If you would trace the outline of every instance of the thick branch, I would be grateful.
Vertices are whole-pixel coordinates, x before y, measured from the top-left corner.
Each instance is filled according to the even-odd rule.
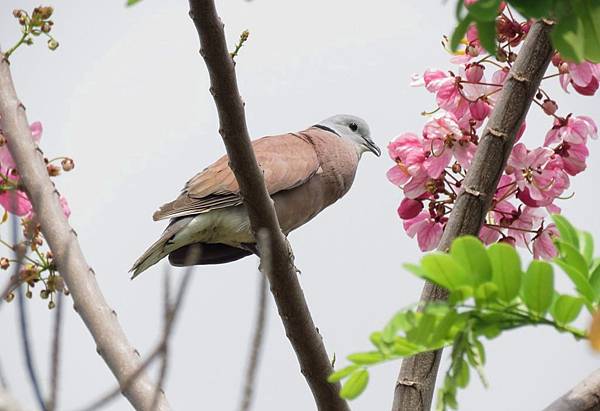
[[[117,320],[115,311],[108,306],[95,278],[95,274],[86,261],[78,242],[76,234],[67,221],[58,200],[58,193],[48,175],[41,152],[32,139],[24,107],[18,99],[11,76],[8,63],[0,52],[0,129],[8,141],[8,147],[16,163],[22,181],[41,225],[41,230],[53,254],[59,270],[71,292],[75,307],[96,342],[97,350],[121,385],[141,364],[138,352],[132,347]],[[146,375],[142,375],[122,392],[137,410],[149,410],[155,387]],[[163,396],[160,402],[160,410],[169,410],[166,400]]]
[[[600,370],[597,370],[589,375],[568,392],[559,398],[546,408],[543,411],[600,411]]]
[[[509,74],[497,103],[483,133],[473,160],[446,227],[438,250],[446,251],[456,237],[469,234],[478,235],[490,206],[499,181],[515,141],[516,134],[526,115],[548,65],[553,51],[549,35],[552,27],[546,22],[538,21],[532,27]],[[441,354],[440,350],[433,352],[421,354],[404,360],[396,383],[393,407],[393,411],[417,411],[430,409]],[[429,301],[447,298],[447,291],[427,282],[421,297],[421,304]]]
[[[222,22],[217,14],[213,0],[190,0],[190,16],[194,22],[199,35],[201,45],[200,54],[204,57],[210,77],[210,91],[216,103],[220,124],[220,130],[230,161],[230,165],[239,184],[254,235],[258,240],[259,251],[265,249],[265,242],[257,234],[263,231],[268,240],[271,257],[268,262],[261,261],[262,269],[267,277],[288,337],[297,355],[301,369],[311,389],[319,410],[348,410],[348,405],[338,396],[339,384],[330,384],[325,380],[333,370],[320,335],[314,324],[297,277],[292,251],[280,228],[272,201],[267,191],[262,173],[257,164],[248,133],[245,119],[244,106],[239,94],[233,62],[227,48]]]

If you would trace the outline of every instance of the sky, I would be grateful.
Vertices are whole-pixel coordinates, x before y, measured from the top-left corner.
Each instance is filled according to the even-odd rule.
[[[20,98],[27,107],[29,120],[43,122],[42,149],[50,156],[67,155],[75,159],[76,169],[54,180],[72,207],[70,220],[103,291],[134,346],[143,354],[152,350],[161,333],[162,266],[156,266],[132,282],[127,272],[134,260],[159,236],[165,225],[150,218],[158,206],[175,198],[187,179],[224,153],[214,105],[208,90],[208,77],[186,1],[145,0],[134,8],[125,8],[124,1],[85,2],[72,0],[55,0],[54,33],[61,46],[51,53],[42,42],[19,50],[11,57],[11,67]],[[402,131],[420,132],[425,119],[419,113],[434,108],[434,98],[423,89],[409,87],[410,76],[429,67],[450,69],[449,56],[440,45],[442,35],[450,33],[454,24],[453,2],[430,1],[282,0],[230,0],[217,3],[231,48],[243,30],[248,29],[251,36],[237,58],[237,74],[252,137],[301,130],[336,113],[351,113],[368,120],[374,140],[383,148]],[[396,311],[417,301],[423,283],[400,267],[404,262],[417,262],[421,255],[415,241],[406,236],[395,212],[402,193],[385,179],[385,172],[392,164],[390,158],[364,155],[350,193],[290,236],[304,292],[328,351],[343,365],[345,355],[370,348],[369,333],[382,328]],[[257,297],[257,259],[250,257],[231,264],[197,268],[173,337],[166,392],[173,409],[234,409],[238,406]],[[587,345],[543,327],[515,331],[486,344],[488,390],[475,380],[459,396],[460,410],[539,410],[600,365],[600,359]],[[255,410],[308,410],[316,408],[271,300],[264,353],[257,383]],[[95,351],[93,341],[69,302],[65,320],[60,410],[77,409],[115,385],[113,376]],[[31,388],[27,382],[16,321],[16,303],[1,308],[0,363],[14,395],[30,410],[35,409]],[[599,236],[600,222],[595,204],[600,173],[600,141],[592,142],[588,171],[572,179],[573,198],[560,204],[573,223]],[[394,362],[372,369],[368,390],[351,404],[354,410],[390,409],[399,362]],[[35,357],[44,385],[48,385],[52,315],[38,297],[29,302]],[[3,0],[0,12],[0,45],[5,49],[18,39],[18,27],[10,12],[15,8],[33,9],[39,1]],[[550,84],[561,110],[600,119],[599,98],[565,94]],[[552,121],[533,107],[525,142],[540,144]],[[117,398],[107,410],[131,409],[125,399]],[[174,283],[182,277],[182,269],[172,269]],[[559,276],[558,284],[568,292],[568,281]],[[446,357],[441,363],[442,374],[448,365]]]

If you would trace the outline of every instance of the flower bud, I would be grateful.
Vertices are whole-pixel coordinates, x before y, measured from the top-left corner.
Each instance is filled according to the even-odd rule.
[[[401,202],[399,207],[397,211],[400,218],[405,220],[414,218],[422,211],[423,207],[423,203],[417,200],[406,198],[404,198]]]
[[[49,176],[54,177],[59,175],[61,170],[58,166],[52,164],[48,164],[47,167],[47,169]]]
[[[47,22],[46,22],[42,25],[41,30],[41,31],[45,33],[49,33],[51,31],[52,25]]]
[[[465,75],[467,80],[474,83],[478,83],[482,79],[484,72],[484,68],[482,65],[478,64],[474,64],[465,69]]]
[[[50,301],[48,304],[48,309],[54,309],[56,306],[54,302],[55,301]]]
[[[6,257],[2,257],[1,259],[0,257],[0,268],[4,270],[8,269],[10,265],[10,261]]]
[[[553,100],[548,99],[543,102],[542,107],[544,112],[548,115],[554,115],[557,110],[558,110],[558,106],[556,102]]]
[[[462,168],[461,169],[461,165],[457,162],[455,162],[452,166],[452,171],[455,173],[460,173]]]
[[[40,291],[40,297],[43,299],[47,299],[49,295],[48,291],[44,289]]]
[[[48,48],[51,50],[56,50],[58,48],[59,44],[55,39],[49,39],[48,42]]]
[[[15,294],[12,292],[8,293],[5,297],[5,300],[6,302],[10,302],[14,300]]]
[[[34,8],[34,13],[38,15],[42,20],[46,20],[52,16],[53,12],[53,8],[49,6],[42,6],[35,9]]]
[[[26,298],[31,299],[32,297],[32,292],[31,290],[27,290],[25,294]]]
[[[61,161],[61,163],[62,169],[66,172],[73,170],[74,166],[74,161],[70,158],[66,158]]]
[[[19,24],[23,26],[26,25],[27,21],[26,17],[24,16],[20,16],[18,20]]]

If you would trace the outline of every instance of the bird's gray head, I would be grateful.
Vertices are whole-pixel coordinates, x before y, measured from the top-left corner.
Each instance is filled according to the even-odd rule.
[[[333,132],[342,138],[349,140],[357,146],[357,151],[360,155],[366,151],[371,151],[377,156],[381,156],[381,150],[371,139],[369,126],[367,124],[363,119],[355,116],[344,114],[339,114],[328,118],[318,123],[316,127]]]

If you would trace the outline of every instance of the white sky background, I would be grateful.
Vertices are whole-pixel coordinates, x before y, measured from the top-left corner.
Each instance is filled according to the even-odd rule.
[[[165,224],[153,222],[151,216],[156,207],[175,198],[186,180],[225,151],[217,132],[216,110],[208,91],[208,78],[186,1],[145,0],[137,7],[125,9],[124,0],[97,2],[55,0],[54,33],[62,46],[52,54],[42,42],[14,53],[11,65],[19,95],[27,107],[30,121],[41,120],[45,127],[41,145],[48,156],[69,155],[75,159],[76,170],[55,180],[73,208],[71,220],[103,291],[135,347],[145,354],[152,349],[161,331],[162,267],[154,267],[132,283],[127,268],[163,230]],[[410,75],[428,67],[451,68],[439,39],[454,26],[453,5],[436,1],[263,0],[218,2],[231,49],[242,30],[249,29],[252,35],[238,57],[237,72],[252,136],[301,130],[334,113],[353,113],[369,121],[374,139],[384,148],[389,140],[403,131],[420,132],[425,119],[418,114],[435,106],[432,94],[408,86]],[[350,194],[291,236],[304,291],[330,354],[336,353],[339,365],[345,364],[344,355],[370,348],[369,333],[382,327],[396,310],[417,300],[422,283],[401,269],[401,262],[416,262],[420,255],[416,243],[405,235],[395,211],[402,194],[384,178],[391,161],[366,154]],[[232,410],[238,405],[256,299],[257,260],[253,257],[231,264],[197,269],[173,338],[167,393],[174,410]],[[492,386],[486,391],[477,380],[458,396],[462,410],[532,410],[541,408],[600,365],[600,357],[593,355],[586,344],[547,329],[518,330],[486,345],[489,357],[485,370]],[[272,303],[265,349],[256,394],[255,410],[314,410],[313,401]],[[95,351],[93,340],[69,302],[65,324],[60,409],[72,409],[89,402],[114,384],[114,378]],[[592,142],[589,171],[572,179],[574,198],[561,204],[572,222],[593,232],[600,243],[600,221],[597,212],[600,142]],[[2,305],[1,316],[0,360],[12,391],[23,403],[34,409],[33,395],[25,376],[14,305]],[[354,410],[390,409],[399,362],[373,368],[368,390],[352,404]],[[37,365],[47,387],[52,315],[38,297],[29,304]],[[0,12],[0,42],[6,50],[18,37],[18,28],[10,13],[14,7],[32,9],[39,1],[3,0]],[[566,96],[555,92],[561,109],[591,116],[600,122],[598,97]],[[526,136],[531,145],[541,142],[552,120],[533,106]],[[128,402],[119,397],[108,410],[129,410]],[[172,273],[174,281],[181,277],[179,268]],[[442,374],[449,362],[442,361]]]

